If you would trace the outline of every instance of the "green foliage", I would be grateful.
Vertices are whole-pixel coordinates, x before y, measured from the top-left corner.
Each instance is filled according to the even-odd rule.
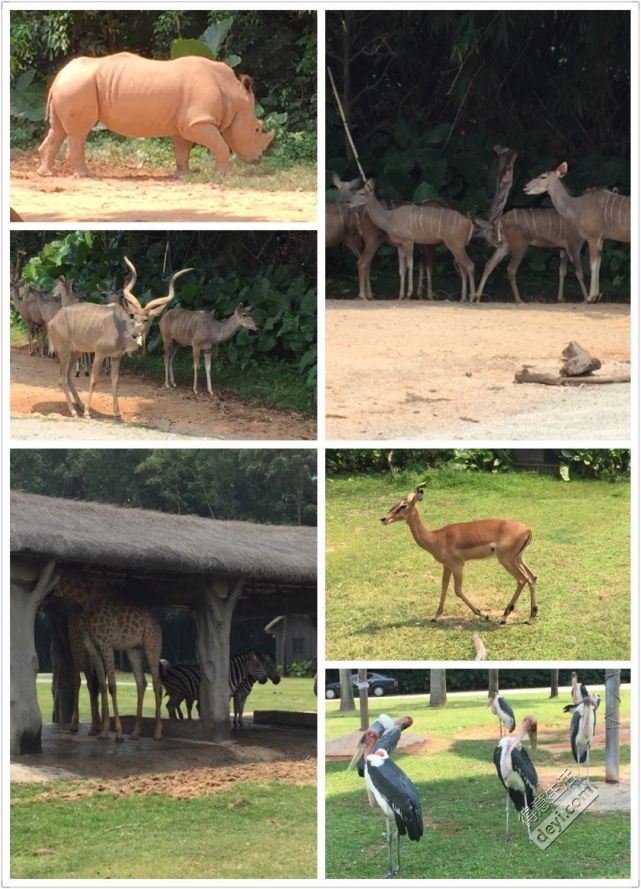
[[[577,450],[565,449],[560,452],[561,464],[559,470],[560,474],[564,481],[569,481],[573,478],[591,478],[611,482],[630,481],[631,458],[630,449],[612,449],[596,448],[598,449]]]
[[[514,462],[512,454],[509,450],[475,449],[456,449],[454,453],[454,457],[450,464],[453,469],[461,470],[484,471],[495,473],[509,471],[513,469]]]
[[[378,449],[366,448],[358,449],[326,449],[326,475],[335,475],[345,473],[378,473],[390,471],[390,461],[394,470],[414,470],[421,472],[428,468],[434,468],[445,464],[452,460],[455,452],[447,449]]]
[[[288,665],[288,674],[293,677],[301,678],[306,677],[313,677],[316,671],[316,665],[314,659],[307,659],[305,660],[295,661]]]

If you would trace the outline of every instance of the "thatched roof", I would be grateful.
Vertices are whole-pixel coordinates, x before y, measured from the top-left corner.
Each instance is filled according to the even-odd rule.
[[[62,499],[11,491],[10,552],[55,557],[58,561],[137,571],[150,574],[226,574],[262,580],[309,584],[316,582],[317,560],[316,528],[266,525],[171,514],[91,502]]]

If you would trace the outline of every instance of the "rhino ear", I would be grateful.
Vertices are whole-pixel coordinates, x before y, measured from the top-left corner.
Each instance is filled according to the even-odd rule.
[[[250,75],[244,74],[239,74],[238,78],[241,84],[246,90],[248,93],[253,94],[253,80]]]

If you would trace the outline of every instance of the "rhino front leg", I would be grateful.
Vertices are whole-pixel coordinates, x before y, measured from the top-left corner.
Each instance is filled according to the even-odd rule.
[[[176,164],[176,171],[175,176],[180,177],[189,173],[189,157],[193,142],[182,138],[181,136],[174,136],[173,140]]]
[[[185,127],[181,132],[181,136],[185,141],[189,140],[207,147],[216,159],[219,172],[224,174],[230,172],[230,166],[229,161],[230,151],[218,129],[214,125],[205,123],[200,123]]]

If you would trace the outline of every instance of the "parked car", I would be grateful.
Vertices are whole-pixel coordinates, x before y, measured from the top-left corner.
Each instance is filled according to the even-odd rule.
[[[368,687],[368,695],[379,697],[389,694],[398,693],[399,689],[399,684],[397,679],[385,676],[378,673],[367,673]],[[330,700],[340,697],[340,682],[326,682],[325,697]],[[358,673],[353,673],[352,678],[353,692],[356,697],[359,694],[358,685]]]

